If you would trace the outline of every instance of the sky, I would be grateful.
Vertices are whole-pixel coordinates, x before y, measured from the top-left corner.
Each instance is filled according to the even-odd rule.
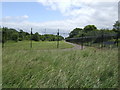
[[[16,30],[22,29],[25,31],[30,32],[30,28],[34,29],[33,30],[33,33],[37,32],[41,34],[47,33],[56,34],[58,29],[59,29],[60,33],[62,34],[68,33],[74,29],[75,28],[83,28],[87,25],[95,25],[98,29],[107,28],[112,29],[113,25],[118,19],[118,2],[119,0],[78,0],[34,0],[34,2],[29,0],[24,1],[20,0],[2,0],[4,1],[0,2],[0,7],[2,3],[2,13],[0,16],[0,23],[1,25],[9,28],[13,28],[18,29]]]

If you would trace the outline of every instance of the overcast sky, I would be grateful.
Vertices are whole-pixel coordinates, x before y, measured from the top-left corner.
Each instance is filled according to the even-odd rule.
[[[33,28],[33,32],[45,33],[53,33],[53,34],[57,32],[57,29],[59,29],[61,33],[68,33],[72,30],[77,27],[79,28],[83,28],[85,26],[90,24],[93,25],[93,24],[97,26],[99,29],[102,28],[109,28],[111,29],[113,25],[118,19],[118,1],[120,0],[34,0],[34,2],[27,0],[23,2],[21,2],[22,0],[18,1],[20,0],[11,0],[11,2],[6,1],[8,0],[3,0],[2,3],[2,15],[0,15],[0,23],[3,26],[10,27],[8,28],[22,29],[25,31],[29,32],[31,27]],[[46,28],[46,32],[45,30]]]

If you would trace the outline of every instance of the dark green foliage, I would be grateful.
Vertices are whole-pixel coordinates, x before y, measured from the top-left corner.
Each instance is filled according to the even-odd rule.
[[[21,30],[17,33],[19,33],[19,41],[28,40],[30,39],[30,34],[27,32],[23,32],[25,31]]]
[[[96,29],[98,28],[94,25],[88,25],[84,27],[84,31],[86,32],[98,30]]]
[[[2,27],[4,28],[0,28],[0,29],[2,32],[2,40],[1,40],[4,46],[4,43],[8,41],[8,40],[12,40],[18,42],[16,41],[30,40],[31,39],[35,41],[40,41],[38,40],[45,41],[57,41],[59,38],[59,40],[63,40],[64,38],[61,36],[54,35],[50,34],[40,35],[39,34],[37,31],[34,35],[32,32],[32,36],[31,38],[31,34],[27,33],[29,32],[25,32],[22,30],[18,31],[12,28]]]
[[[19,38],[18,31],[15,31],[17,30],[10,28],[9,30],[7,27],[3,27],[2,30],[2,43],[4,44],[7,40],[11,40],[18,41],[18,36]]]
[[[64,39],[62,36],[55,35],[51,34],[46,34],[44,35],[40,35],[40,40],[43,41],[55,41],[59,40],[60,41]]]
[[[37,31],[34,35],[33,33],[32,40],[37,41],[39,41],[40,40],[39,35],[39,33]]]
[[[25,35],[23,31],[24,30],[20,30],[19,35],[19,41],[22,41],[23,40]]]
[[[117,20],[113,26],[113,31],[117,32],[119,39],[120,37],[120,22],[118,21]]]
[[[88,25],[83,28],[85,29],[80,28],[76,28],[72,30],[74,31],[71,31],[68,38],[75,38],[79,37],[86,36],[94,35],[96,31],[97,32],[98,31],[96,26],[94,25]]]
[[[74,30],[70,32],[69,37],[72,38],[75,36],[77,36],[79,34],[81,34],[79,33],[83,30],[80,28],[75,28]]]
[[[18,33],[14,33],[12,36],[12,40],[17,42],[18,41],[18,37],[19,37]]]
[[[113,26],[113,30],[116,32],[120,32],[120,22],[118,21],[117,20]]]
[[[82,35],[85,36],[101,36],[103,34],[109,35],[107,34],[111,35],[109,34],[116,34],[115,30],[103,29],[98,30],[96,26],[94,25],[88,25],[83,28],[85,29],[77,28],[73,29],[73,31],[71,31],[68,38],[73,38],[82,37]]]
[[[59,38],[59,41],[64,40],[64,37],[60,36],[56,36]]]
[[[72,29],[74,30],[72,31],[71,31],[68,38],[66,38],[66,41],[74,43],[77,43],[82,44],[84,43],[91,44],[89,43],[93,44],[97,43],[101,43],[101,45],[105,42],[107,42],[113,40],[115,41],[113,41],[114,43],[117,42],[118,44],[118,39],[120,35],[119,30],[120,29],[117,29],[119,25],[117,21],[117,25],[116,23],[113,27],[115,28],[113,30],[105,29],[99,29],[99,31],[95,25],[88,25],[84,27],[85,28],[80,30],[79,28]]]

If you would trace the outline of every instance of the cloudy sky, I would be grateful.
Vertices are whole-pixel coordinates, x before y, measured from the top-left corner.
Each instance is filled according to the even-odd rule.
[[[31,0],[21,1],[23,0],[11,0],[11,2],[6,1],[8,0],[3,0],[0,4],[2,4],[2,15],[0,15],[0,24],[2,24],[2,26],[7,26],[5,27],[13,28],[18,29],[16,30],[22,29],[25,31],[29,32],[31,27],[33,28],[33,32],[46,33],[53,33],[53,34],[57,32],[57,29],[59,29],[61,33],[68,33],[73,29],[77,27],[80,28],[82,28],[87,25],[92,24],[96,25],[99,29],[102,28],[109,28],[111,29],[113,25],[118,19],[118,2],[119,0],[78,0],[34,0],[34,2]]]

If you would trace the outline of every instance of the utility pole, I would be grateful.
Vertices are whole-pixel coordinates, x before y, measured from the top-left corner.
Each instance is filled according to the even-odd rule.
[[[32,49],[32,27],[31,30],[31,41],[30,46]]]
[[[57,43],[57,48],[59,48],[59,30],[58,28],[57,38],[58,36]]]

